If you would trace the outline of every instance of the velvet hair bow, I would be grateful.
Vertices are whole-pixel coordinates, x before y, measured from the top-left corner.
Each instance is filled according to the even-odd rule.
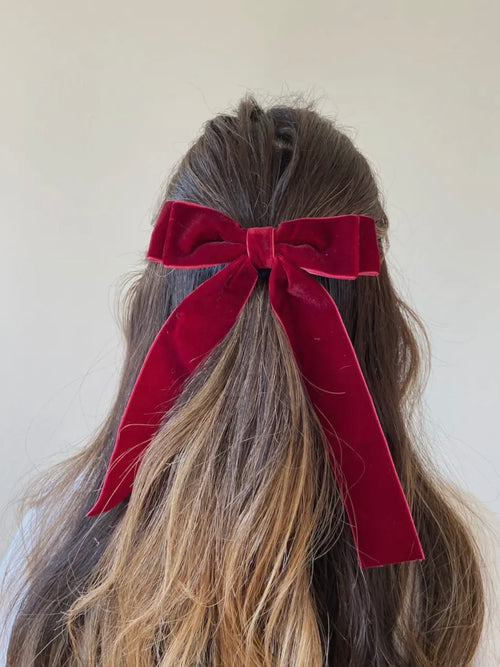
[[[87,516],[107,511],[130,495],[142,453],[159,428],[162,418],[174,403],[186,378],[231,329],[251,294],[258,278],[260,268],[269,268],[269,290],[271,305],[285,331],[305,385],[329,442],[329,457],[348,514],[361,568],[424,559],[420,541],[377,414],[353,347],[335,302],[314,275],[353,279],[360,275],[377,275],[381,269],[374,218],[361,215],[291,219],[281,222],[277,228],[269,226],[245,228],[218,210],[186,201],[168,200],[164,205],[152,233],[147,258],[171,267],[188,269],[223,264],[227,265],[195,289],[175,308],[158,333],[144,361],[121,421],[116,442],[99,497]]]

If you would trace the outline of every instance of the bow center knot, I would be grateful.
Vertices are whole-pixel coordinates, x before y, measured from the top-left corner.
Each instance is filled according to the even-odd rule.
[[[271,226],[253,227],[247,229],[246,241],[247,253],[253,265],[257,268],[271,268],[275,254],[274,234],[275,228]]]

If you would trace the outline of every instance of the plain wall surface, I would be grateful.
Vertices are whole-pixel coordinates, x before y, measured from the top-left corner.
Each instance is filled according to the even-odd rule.
[[[0,49],[2,62],[0,120],[1,306],[0,503],[2,510],[0,556],[14,532],[14,500],[37,471],[66,456],[88,441],[103,419],[116,390],[123,351],[114,309],[118,285],[125,274],[140,267],[149,239],[153,211],[170,170],[213,115],[230,110],[245,92],[253,92],[262,104],[278,95],[297,92],[318,100],[317,111],[338,120],[377,171],[391,224],[388,263],[397,287],[423,320],[432,343],[432,370],[425,397],[435,454],[446,473],[500,514],[498,423],[500,389],[498,285],[499,240],[498,203],[500,94],[498,73],[500,4],[493,2],[318,2],[196,2],[192,3],[109,1],[80,3],[49,0],[43,2],[1,2]]]

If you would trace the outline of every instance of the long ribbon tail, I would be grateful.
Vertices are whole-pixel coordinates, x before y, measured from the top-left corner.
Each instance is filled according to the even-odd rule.
[[[361,567],[365,568],[425,558],[408,504],[393,462],[390,451],[353,347],[336,304],[329,293],[315,278],[281,256],[274,266],[269,285],[271,304],[286,333],[309,394],[331,448],[331,462],[349,517]]]
[[[124,412],[118,431],[118,435],[98,500],[86,516],[99,514],[110,509],[126,498],[131,492],[136,472],[144,451],[159,428],[162,420],[177,398],[185,380],[216,345],[220,343],[233,326],[250,295],[259,275],[245,254],[232,262],[194,290],[176,307],[158,333],[145,359]]]

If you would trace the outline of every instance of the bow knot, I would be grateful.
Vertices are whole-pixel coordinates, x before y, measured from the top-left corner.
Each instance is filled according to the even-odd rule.
[[[246,248],[248,256],[255,268],[271,268],[275,255],[275,227],[266,226],[264,227],[252,227],[247,229],[246,240]]]

